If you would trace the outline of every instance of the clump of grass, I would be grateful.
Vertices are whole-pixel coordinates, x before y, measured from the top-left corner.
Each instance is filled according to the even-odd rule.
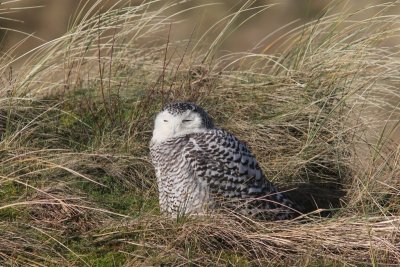
[[[365,219],[353,217],[344,217],[339,219],[321,220],[316,220],[311,223],[301,224],[294,222],[289,222],[282,224],[252,221],[247,218],[223,215],[211,218],[193,219],[178,223],[158,217],[143,217],[122,226],[105,229],[94,237],[97,243],[113,241],[123,245],[129,244],[136,246],[131,255],[147,255],[143,259],[139,257],[132,259],[136,264],[151,265],[167,264],[174,265],[185,265],[189,264],[198,265],[265,265],[271,263],[285,265],[307,265],[313,263],[323,262],[341,264],[361,264],[371,262],[396,262],[398,255],[398,247],[394,244],[386,241],[387,237],[392,234],[398,221],[390,221],[380,217]]]
[[[177,4],[162,5],[156,1],[134,6],[116,7],[97,15],[92,11],[75,14],[78,20],[64,36],[44,44],[25,56],[25,65],[17,72],[9,70],[15,59],[1,58],[0,70],[5,93],[1,94],[0,125],[2,137],[0,144],[0,219],[0,260],[2,264],[27,266],[50,265],[193,265],[320,265],[399,264],[399,244],[399,144],[394,135],[398,128],[400,96],[397,92],[400,62],[397,47],[384,48],[385,41],[398,35],[398,16],[384,15],[390,4],[373,7],[375,15],[361,20],[363,11],[344,15],[330,14],[281,36],[280,54],[272,55],[265,53],[270,44],[266,38],[253,52],[220,55],[217,48],[229,30],[229,24],[206,51],[192,41],[174,43],[169,37],[175,22],[174,15],[167,15]],[[154,115],[164,103],[175,99],[194,101],[205,107],[215,119],[217,124],[232,131],[252,148],[268,177],[303,207],[304,216],[296,220],[282,223],[255,221],[232,214],[195,218],[168,219],[159,213],[154,172],[148,158],[148,145]],[[249,1],[238,11],[225,19],[232,25],[240,13],[252,8]]]

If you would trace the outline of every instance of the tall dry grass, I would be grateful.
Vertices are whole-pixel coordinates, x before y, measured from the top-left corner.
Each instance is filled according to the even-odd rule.
[[[112,9],[96,15],[94,6],[85,13],[77,13],[69,31],[63,37],[47,42],[19,58],[2,57],[0,67],[1,76],[0,209],[0,261],[2,265],[21,266],[63,266],[224,265],[395,265],[400,263],[399,143],[393,137],[398,130],[400,97],[398,92],[400,63],[398,45],[387,45],[398,40],[399,16],[386,14],[396,2],[379,5],[352,13],[332,14],[329,7],[321,18],[272,39],[266,38],[250,51],[236,54],[220,54],[217,48],[240,22],[239,14],[249,9],[264,10],[267,6],[254,8],[249,0],[235,13],[220,21],[221,33],[215,41],[196,41],[194,33],[187,41],[172,42],[169,37],[177,22],[177,14],[169,11],[179,6],[178,2],[147,1],[139,5]],[[205,107],[215,119],[217,124],[232,131],[251,147],[269,178],[303,206],[304,216],[287,222],[262,222],[227,214],[200,218],[183,218],[173,221],[159,214],[153,169],[148,159],[148,148],[153,116],[163,104],[174,99],[192,100]],[[281,53],[272,55],[267,53],[273,43],[279,44]],[[17,72],[11,68],[19,60],[26,62]]]

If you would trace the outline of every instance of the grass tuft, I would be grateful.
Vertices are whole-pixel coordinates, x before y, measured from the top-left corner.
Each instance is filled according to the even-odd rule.
[[[193,36],[187,41],[176,42],[170,39],[178,15],[190,9],[175,13],[180,4],[145,1],[137,6],[119,4],[99,14],[83,8],[64,36],[45,43],[26,54],[16,58],[0,57],[0,220],[0,265],[23,266],[55,266],[212,265],[251,266],[280,265],[285,266],[400,265],[400,181],[399,110],[400,96],[398,92],[400,69],[399,46],[387,46],[399,33],[399,16],[385,14],[394,3],[382,4],[352,13],[334,13],[328,8],[323,16],[277,37],[275,43],[266,38],[250,52],[227,54],[217,51],[223,40],[250,17],[235,25],[235,21],[251,10],[258,12],[270,7],[253,8],[251,0],[212,28],[224,30],[209,44],[203,35],[198,43]],[[160,214],[154,170],[147,155],[154,114],[170,100],[187,100],[199,103],[215,118],[216,124],[231,131],[249,145],[270,179],[302,206],[304,215],[292,222],[262,222],[232,214],[172,220]],[[22,59],[25,63],[17,72],[11,66]],[[280,53],[268,54],[272,46]]]

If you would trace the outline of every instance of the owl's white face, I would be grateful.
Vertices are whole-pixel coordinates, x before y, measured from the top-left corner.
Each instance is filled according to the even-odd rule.
[[[201,117],[198,113],[190,110],[187,110],[179,114],[171,114],[168,110],[164,110],[157,115],[155,121],[154,127],[153,134],[151,141],[153,144],[160,143],[170,138],[181,136],[192,133],[204,131],[207,129],[205,127]]]

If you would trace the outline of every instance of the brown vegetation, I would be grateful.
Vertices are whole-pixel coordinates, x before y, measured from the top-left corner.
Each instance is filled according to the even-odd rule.
[[[256,51],[215,56],[239,13],[233,13],[221,27],[221,34],[212,43],[192,39],[182,42],[172,42],[169,38],[176,22],[174,16],[166,17],[172,5],[154,8],[149,1],[140,5],[108,10],[99,15],[88,14],[65,35],[30,52],[23,67],[17,72],[9,67],[17,60],[2,56],[0,65],[1,79],[0,117],[2,133],[0,145],[0,264],[16,266],[65,266],[222,265],[379,265],[400,263],[400,192],[399,143],[390,138],[398,128],[400,96],[398,92],[400,64],[398,46],[384,47],[386,41],[399,34],[399,16],[385,14],[393,3],[368,8],[368,17],[363,17],[363,10],[347,14],[327,14],[319,19],[290,32],[278,46],[280,53],[269,55],[262,52],[271,44],[267,38]],[[261,222],[230,214],[172,220],[159,214],[153,169],[148,159],[148,147],[153,117],[163,104],[175,98],[199,102],[215,119],[217,124],[230,130],[250,145],[268,177],[304,206],[304,215],[292,222]],[[240,12],[250,7],[250,1],[245,3]]]

